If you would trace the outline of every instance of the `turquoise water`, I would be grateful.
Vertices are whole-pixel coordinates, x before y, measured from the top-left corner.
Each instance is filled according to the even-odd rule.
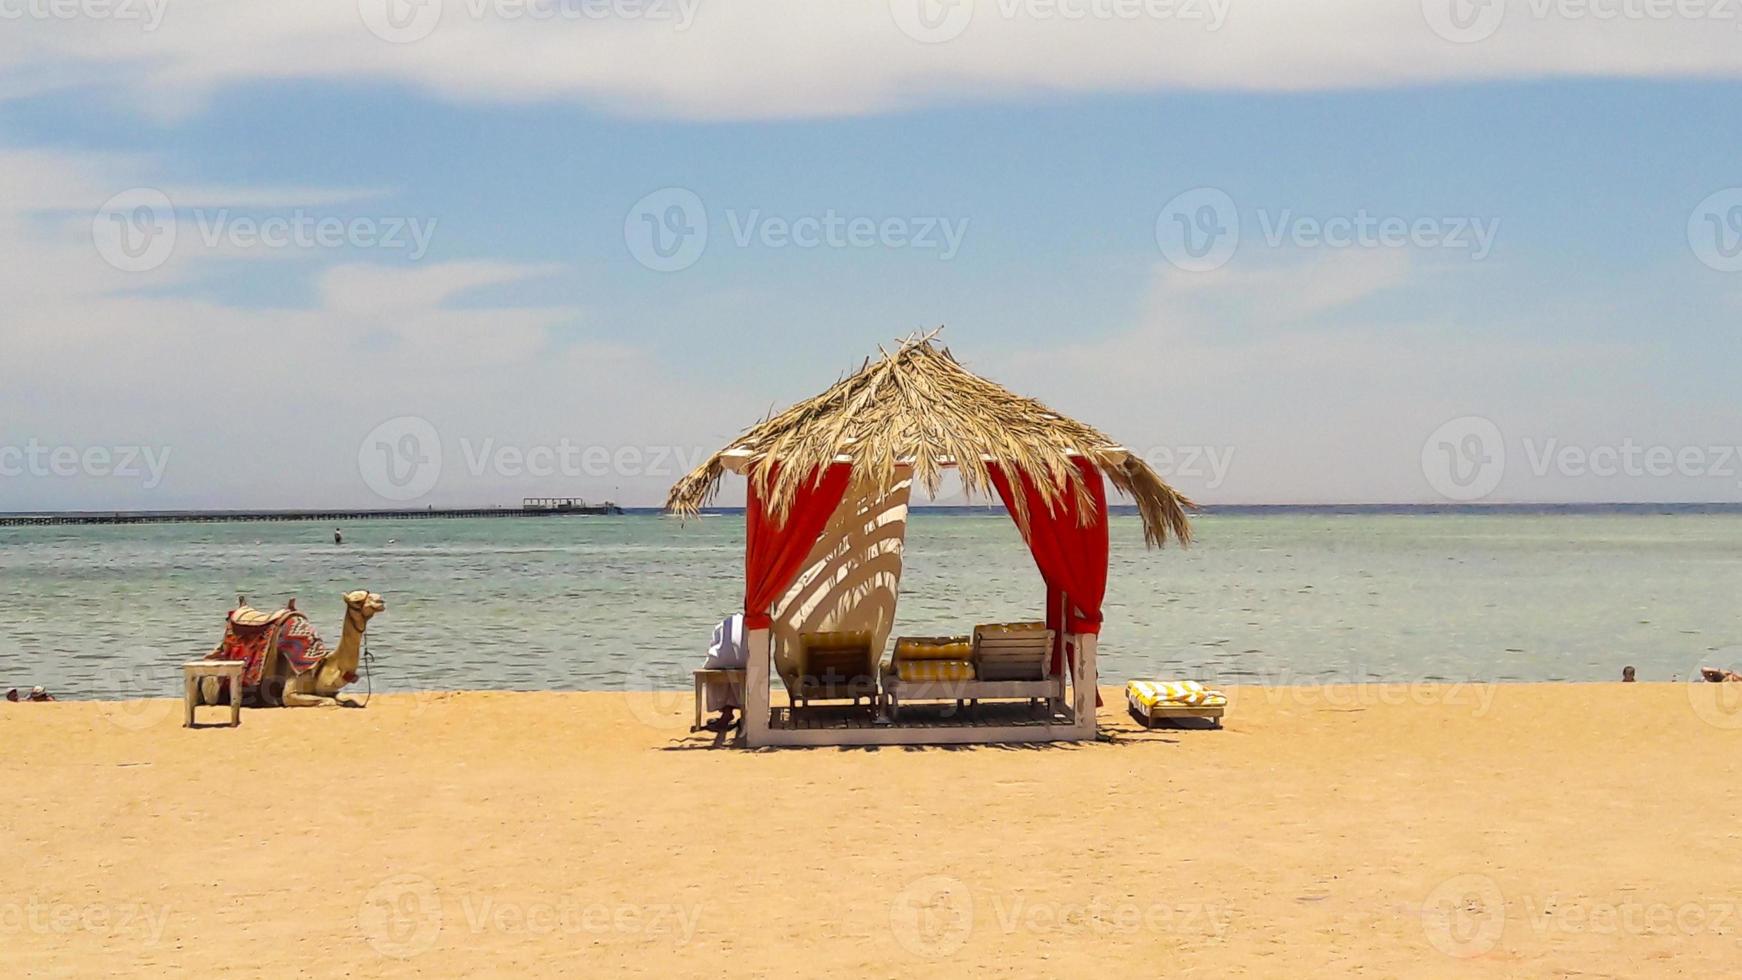
[[[177,693],[177,664],[210,650],[238,591],[265,607],[294,594],[330,643],[337,640],[344,591],[365,587],[384,594],[390,607],[371,626],[372,689],[605,689],[686,684],[715,624],[741,598],[742,516],[712,516],[685,524],[652,514],[606,518],[390,521],[347,524],[344,547],[331,544],[331,527],[309,523],[0,529],[0,688],[38,684],[72,699]],[[1116,517],[1102,654],[1104,680],[1165,674],[1232,683],[1613,679],[1630,662],[1645,681],[1687,676],[1696,665],[1742,660],[1742,515],[1357,515],[1279,514],[1200,517],[1195,547],[1146,552],[1135,517]],[[1038,575],[1007,516],[916,513],[911,520],[898,632],[961,632],[980,621],[1033,617],[1042,600]]]

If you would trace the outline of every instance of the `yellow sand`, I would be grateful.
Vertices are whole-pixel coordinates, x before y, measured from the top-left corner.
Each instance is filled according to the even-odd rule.
[[[719,751],[687,733],[687,695],[475,694],[379,697],[365,710],[250,710],[240,729],[182,730],[177,701],[0,706],[0,972],[48,975],[206,973],[448,977],[460,975],[963,976],[1549,976],[1742,976],[1742,685],[1603,685],[1233,689],[1227,729],[1142,732],[1107,691],[1109,744],[1041,748]]]

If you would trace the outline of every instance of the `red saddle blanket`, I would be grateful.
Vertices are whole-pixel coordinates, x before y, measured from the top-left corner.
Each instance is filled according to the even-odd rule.
[[[244,607],[234,611],[228,616],[224,639],[205,659],[245,662],[242,682],[245,689],[259,686],[273,654],[299,676],[318,665],[330,652],[313,629],[305,615],[288,609],[266,617]],[[249,619],[265,621],[250,624]]]

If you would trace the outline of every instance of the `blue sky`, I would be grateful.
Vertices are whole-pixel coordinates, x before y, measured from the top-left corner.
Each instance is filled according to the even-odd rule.
[[[1742,181],[1737,25],[1712,19],[1596,23],[1536,16],[1514,4],[1494,35],[1462,44],[1437,36],[1418,5],[1327,4],[1316,23],[1270,3],[1233,4],[1219,33],[1152,23],[1058,23],[981,4],[963,36],[931,45],[903,36],[888,4],[847,2],[836,10],[705,2],[682,33],[636,18],[500,24],[453,6],[430,36],[394,44],[366,31],[371,0],[284,10],[168,1],[160,28],[15,18],[0,75],[0,258],[0,509],[490,503],[563,493],[655,504],[681,467],[769,410],[816,391],[899,334],[933,326],[968,365],[1108,430],[1205,502],[1520,500],[1742,500],[1737,338]],[[1210,192],[1231,206],[1239,247],[1212,268],[1184,267],[1159,236],[1181,194]],[[642,202],[681,191],[701,207],[707,244],[670,272],[637,261]],[[235,230],[274,219],[426,229],[427,251],[388,247],[367,236],[263,248]],[[1312,223],[1365,217],[1428,230],[1399,244],[1322,244]],[[140,269],[119,268],[101,241],[169,218],[175,246]],[[878,229],[865,243],[794,247],[784,228],[832,217]],[[162,460],[161,473],[121,473],[94,448]],[[141,190],[160,192],[168,208],[138,211]]]

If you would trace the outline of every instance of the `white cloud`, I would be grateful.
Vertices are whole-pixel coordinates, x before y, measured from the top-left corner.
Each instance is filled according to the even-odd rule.
[[[646,349],[589,338],[626,335],[588,309],[527,307],[491,296],[566,271],[562,265],[486,261],[377,264],[351,252],[324,253],[274,271],[282,277],[309,275],[315,301],[307,308],[258,309],[209,298],[204,287],[236,266],[226,251],[179,246],[161,268],[132,275],[103,262],[93,241],[90,214],[118,188],[154,183],[149,160],[32,151],[0,153],[0,296],[0,448],[34,440],[56,446],[164,446],[173,452],[163,485],[149,491],[134,481],[0,479],[0,509],[98,507],[380,505],[358,471],[360,441],[382,421],[402,416],[426,417],[442,435],[449,465],[428,504],[510,502],[524,495],[610,495],[656,503],[683,467],[773,406],[738,378],[688,376]],[[1663,355],[1649,346],[1580,340],[1567,323],[1619,320],[1600,292],[1545,297],[1555,311],[1492,310],[1473,328],[1449,316],[1448,293],[1479,295],[1500,264],[1387,249],[1291,250],[1249,250],[1213,273],[1187,273],[1158,262],[1143,315],[1109,336],[999,357],[995,350],[961,350],[971,367],[1098,425],[1136,450],[1198,447],[1224,453],[1226,480],[1213,487],[1182,475],[1181,488],[1210,501],[1433,501],[1419,458],[1424,439],[1449,419],[1482,414],[1518,443],[1497,499],[1737,499],[1735,480],[1608,481],[1531,474],[1522,439],[1593,447],[1635,441],[1718,446],[1742,429],[1742,409],[1679,402],[1655,382]],[[465,447],[528,451],[563,446],[636,450],[645,464],[612,474],[530,478],[492,469],[469,473]],[[202,188],[190,196],[218,208],[245,201],[350,200],[351,191]]]
[[[618,333],[573,307],[529,308],[510,301],[490,303],[482,290],[563,274],[565,266],[484,261],[374,264],[351,252],[305,254],[306,263],[281,267],[280,276],[311,275],[316,301],[308,308],[258,308],[207,298],[203,286],[235,266],[227,251],[180,246],[162,267],[131,275],[105,263],[93,241],[91,215],[116,187],[150,183],[155,174],[144,162],[38,152],[0,154],[0,177],[12,193],[0,202],[0,428],[0,447],[152,447],[170,452],[162,486],[112,476],[68,478],[0,473],[0,510],[214,506],[388,505],[371,493],[358,469],[359,442],[381,420],[407,415],[428,418],[449,441],[450,465],[427,503],[503,503],[525,495],[614,494],[653,502],[676,477],[669,462],[655,472],[534,478],[494,469],[468,471],[459,440],[525,449],[569,443],[607,448],[673,446],[679,434],[712,431],[716,412],[747,418],[757,409],[727,392],[703,390],[639,348],[575,336]],[[235,202],[287,199],[282,195],[250,190],[235,194]],[[220,189],[198,195],[215,208],[233,204]],[[339,193],[316,191],[305,199],[319,202]]]
[[[362,80],[405,85],[461,101],[573,100],[622,113],[727,118],[842,115],[1008,97],[1022,93],[1205,89],[1295,91],[1559,76],[1736,77],[1742,73],[1736,5],[1719,1],[1666,5],[1624,0],[1512,0],[1316,0],[981,0],[953,8],[949,0],[331,0],[177,0],[164,8],[161,26],[111,18],[27,23],[0,36],[0,57],[15,97],[73,84],[105,88],[153,113],[186,113],[228,84],[289,78]],[[1453,3],[1473,16],[1465,22],[1447,17]],[[404,19],[385,20],[390,4]]]
[[[1096,425],[1146,457],[1186,449],[1233,457],[1223,480],[1213,486],[1207,465],[1174,480],[1187,494],[1214,503],[1311,502],[1443,502],[1423,472],[1422,445],[1443,423],[1471,415],[1493,420],[1505,436],[1511,458],[1491,500],[1735,500],[1742,497],[1737,480],[1711,476],[1598,479],[1587,473],[1533,472],[1530,451],[1548,445],[1706,447],[1735,443],[1742,410],[1676,404],[1650,382],[1660,354],[1652,345],[1560,338],[1532,311],[1498,311],[1473,328],[1445,315],[1444,291],[1484,289],[1485,268],[1455,261],[1427,267],[1413,263],[1407,252],[1355,251],[1280,253],[1264,264],[1237,262],[1212,273],[1188,273],[1158,263],[1146,311],[1139,321],[1096,341],[1066,343],[969,365]],[[1377,312],[1372,304],[1398,294],[1407,301],[1407,319]]]
[[[408,269],[373,265],[350,265],[333,268],[322,277],[320,289],[325,305],[336,312],[357,315],[374,315],[409,312],[437,307],[466,291],[486,286],[514,283],[538,276],[560,273],[563,267],[559,265],[528,266],[493,262],[451,262]]]

